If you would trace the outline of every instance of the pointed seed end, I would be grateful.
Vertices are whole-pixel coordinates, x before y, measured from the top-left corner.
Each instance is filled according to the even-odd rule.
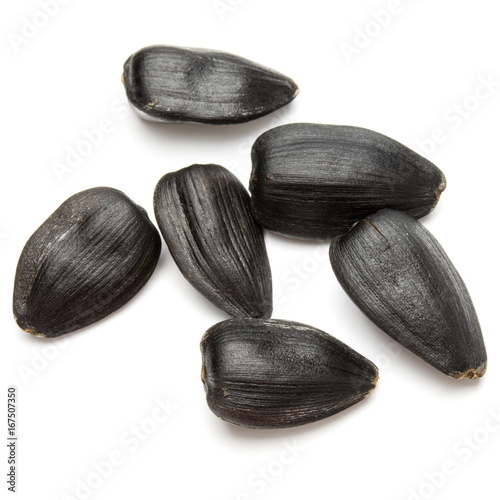
[[[379,378],[379,374],[377,371],[377,374],[372,383],[372,386],[370,390],[368,391],[367,396],[371,394],[375,389],[377,385]]]
[[[435,201],[432,208],[434,209],[438,203],[441,195],[446,188],[447,185],[446,178],[443,173],[442,178],[437,190],[434,192],[435,196]]]
[[[29,333],[34,336],[40,338],[47,338],[47,336],[41,333],[37,332],[37,330],[36,329],[32,327],[29,327],[24,329],[25,332]]]
[[[476,367],[478,368],[473,368],[463,372],[459,373],[451,374],[452,377],[459,380],[465,378],[474,379],[483,377],[486,372],[487,368],[487,364],[486,362]]]
[[[48,337],[44,334],[38,332],[35,327],[31,326],[25,322],[26,321],[20,320],[14,313],[14,319],[20,329],[34,336],[41,338],[45,338]]]

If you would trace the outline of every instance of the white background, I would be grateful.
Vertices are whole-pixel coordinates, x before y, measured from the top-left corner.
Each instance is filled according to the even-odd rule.
[[[210,500],[375,498],[380,500],[497,498],[500,430],[488,416],[500,412],[500,341],[498,327],[498,193],[500,90],[498,8],[492,0],[399,1],[379,0],[296,1],[230,0],[106,2],[68,0],[46,23],[20,42],[27,20],[45,21],[38,1],[1,2],[1,202],[0,290],[2,391],[13,383],[19,389],[18,499],[202,498]],[[384,133],[415,149],[439,127],[441,143],[425,154],[445,172],[449,184],[435,212],[422,221],[442,244],[466,282],[480,318],[489,356],[489,369],[484,379],[459,381],[449,379],[397,346],[353,305],[337,283],[327,258],[327,244],[301,242],[265,233],[277,297],[273,317],[304,322],[331,333],[378,364],[381,374],[378,388],[365,402],[320,423],[282,431],[248,431],[220,421],[208,409],[200,376],[199,340],[208,327],[228,317],[199,295],[182,277],[164,246],[157,270],[148,284],[127,306],[98,324],[55,341],[34,338],[17,328],[11,313],[12,289],[17,259],[30,234],[70,195],[93,186],[111,186],[122,190],[152,215],[152,198],[155,185],[163,174],[196,163],[218,163],[232,169],[247,186],[250,170],[250,146],[260,133],[274,126],[295,121],[357,125]],[[230,127],[149,124],[128,112],[120,79],[123,61],[137,49],[157,43],[226,50],[264,64],[295,78],[302,92],[290,106],[258,121]],[[78,166],[58,179],[53,167],[106,119],[109,132]],[[122,457],[106,479],[96,475],[94,464],[109,460],[110,455]],[[163,423],[151,419],[162,415],[157,397],[178,406]],[[483,89],[481,102],[473,97],[482,79],[498,82],[487,92]],[[390,6],[394,12],[382,28],[373,16]],[[140,444],[130,438],[134,428],[148,430]],[[7,448],[1,445],[1,470],[6,472]],[[469,109],[467,118],[456,118],[464,101]],[[357,48],[349,59],[345,43]],[[92,490],[76,487],[90,479]],[[6,391],[0,406],[6,412]],[[295,455],[282,451],[295,446]],[[444,466],[450,475],[437,473]],[[2,480],[2,496],[8,485]]]

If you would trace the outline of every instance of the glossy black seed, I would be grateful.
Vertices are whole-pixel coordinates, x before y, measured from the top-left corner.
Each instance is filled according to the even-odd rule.
[[[182,121],[212,124],[231,124],[245,122],[258,118],[274,111],[289,103],[298,93],[298,87],[291,79],[275,71],[235,55],[206,49],[197,49],[158,45],[144,48],[130,56],[124,66],[123,80],[128,98],[134,110],[144,119],[160,122],[177,122]]]
[[[419,222],[406,214],[393,210],[382,210],[358,223],[349,233],[334,240],[331,245],[330,256],[333,269],[341,285],[351,298],[370,319],[393,338],[432,366],[454,378],[480,378],[486,371],[487,357],[480,326],[471,299],[464,283],[455,268],[438,242]]]
[[[25,245],[18,263],[14,287],[13,310],[16,321],[23,330],[40,337],[55,337],[88,326],[117,310],[132,298],[146,283],[155,269],[161,250],[161,238],[142,207],[138,206],[122,192],[111,188],[99,187],[78,193],[68,199],[38,228]]]
[[[322,331],[300,323],[278,320],[230,320],[219,323],[208,330],[201,341],[202,361],[202,377],[210,409],[220,418],[240,426],[265,429],[291,427],[309,423],[328,417],[359,402],[374,390],[378,377],[378,371],[375,365],[343,343]]]
[[[239,180],[229,170],[217,165],[209,164],[191,166],[165,175],[157,184],[154,196],[154,207],[156,218],[162,234],[177,265],[184,276],[195,288],[216,305],[233,317],[270,317],[272,310],[272,285],[271,272],[262,231],[251,215],[249,194]]]
[[[424,217],[433,209],[446,185],[445,176],[435,165],[400,143],[379,133],[357,127],[296,123],[275,128],[262,134],[255,142],[252,149],[252,159],[253,169],[250,182],[253,212],[258,222],[265,228],[289,236],[311,239],[327,239],[346,233],[355,222],[383,208],[391,208],[404,211],[416,218]]]

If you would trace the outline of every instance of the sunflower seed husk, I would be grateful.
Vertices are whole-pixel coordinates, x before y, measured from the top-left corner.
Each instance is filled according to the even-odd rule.
[[[272,278],[262,230],[253,219],[250,209],[250,197],[243,185],[232,173],[218,165],[209,164],[192,166],[165,175],[157,184],[154,196],[154,210],[159,227],[175,262],[186,279],[210,301],[233,317],[270,317],[272,310]]]
[[[202,381],[204,385],[208,404],[213,413],[224,420],[243,427],[269,429],[298,426],[326,418],[347,408],[362,400],[373,391],[378,379],[378,369],[374,364],[340,341],[320,330],[303,324],[288,321],[251,319],[247,320],[230,320],[219,323],[208,330],[201,341],[202,361]]]
[[[355,222],[383,208],[391,208],[404,211],[416,218],[424,217],[433,209],[446,185],[445,176],[435,165],[405,146],[390,138],[376,132],[358,127],[298,123],[281,126],[267,131],[256,140],[252,149],[252,161],[253,167],[250,183],[253,213],[257,220],[264,228],[289,236],[310,239],[327,239],[346,233]]]
[[[382,210],[358,223],[349,233],[334,240],[331,245],[330,256],[333,269],[341,285],[350,297],[373,322],[393,338],[432,366],[453,378],[476,378],[484,375],[487,365],[487,356],[479,322],[466,286],[441,246],[425,227],[407,214],[393,210]]]
[[[298,87],[291,79],[273,70],[232,54],[211,50],[158,45],[144,48],[130,56],[124,65],[123,81],[128,98],[134,110],[144,119],[159,122],[194,122],[220,125],[247,122],[277,110],[292,101],[298,93]]]
[[[14,287],[13,310],[15,318],[20,328],[38,337],[56,337],[90,325],[117,310],[132,298],[146,283],[155,269],[161,250],[161,239],[159,233],[150,221],[145,210],[137,205],[120,191],[105,187],[99,187],[77,193],[68,199],[38,228],[25,245],[18,263]]]

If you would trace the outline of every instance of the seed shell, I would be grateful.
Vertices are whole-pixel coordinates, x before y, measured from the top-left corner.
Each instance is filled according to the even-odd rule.
[[[345,409],[362,400],[374,390],[378,377],[378,370],[374,364],[340,341],[320,330],[303,324],[280,320],[249,319],[245,320],[230,320],[219,323],[208,330],[201,341],[202,361],[202,381],[204,385],[208,404],[213,413],[228,422],[245,427],[266,429],[292,427],[309,423],[328,417]]]
[[[453,378],[476,378],[484,375],[487,365],[487,355],[478,319],[466,286],[440,244],[424,226],[405,213],[386,209],[368,217],[359,223],[347,234],[334,240],[330,249],[330,256],[333,269],[341,285],[350,297],[372,321],[393,338],[432,366]]]
[[[164,239],[168,246],[173,258],[183,275],[196,289],[217,306],[233,317],[270,317],[272,310],[272,278],[262,230],[253,219],[250,209],[250,197],[244,186],[232,173],[218,165],[208,164],[191,166],[165,175],[157,184],[154,196],[154,208],[157,221]]]
[[[292,101],[298,93],[298,87],[291,79],[273,70],[232,54],[210,50],[158,45],[144,48],[130,56],[124,64],[123,80],[128,98],[134,110],[144,119],[159,122],[194,122],[219,125],[247,122],[277,110]]]
[[[77,193],[64,202],[32,235],[22,251],[17,268],[14,287],[13,310],[15,318],[20,328],[38,337],[56,337],[90,325],[117,310],[132,298],[146,283],[155,269],[161,250],[161,237],[149,219],[146,212],[120,191],[105,187],[99,187]]]
[[[383,208],[391,208],[404,211],[416,218],[424,217],[435,207],[446,184],[445,176],[436,166],[407,147],[388,137],[373,131],[357,127],[299,123],[281,126],[267,131],[256,140],[252,149],[252,161],[253,167],[250,183],[250,191],[252,195],[252,209],[257,221],[265,228],[289,236],[308,239],[328,239],[346,233],[355,222]]]

